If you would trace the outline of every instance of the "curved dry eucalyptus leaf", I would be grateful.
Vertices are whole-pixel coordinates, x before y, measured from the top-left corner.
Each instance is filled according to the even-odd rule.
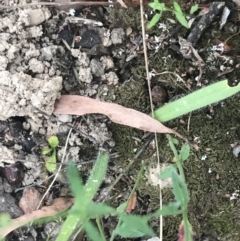
[[[0,239],[2,239],[8,234],[14,230],[29,223],[30,222],[41,218],[50,217],[58,214],[65,211],[70,207],[71,207],[75,199],[71,198],[57,198],[56,200],[55,198],[53,205],[49,206],[45,206],[39,210],[24,215],[11,221],[10,220],[10,225],[7,227],[1,227],[0,230]]]
[[[62,95],[60,99],[56,101],[55,106],[54,114],[60,114],[81,115],[99,113],[107,116],[114,122],[123,125],[129,126],[140,129],[145,131],[161,133],[175,133],[173,130],[165,126],[158,121],[154,119],[148,115],[140,112],[133,109],[127,108],[117,104],[102,102],[98,100],[87,97],[85,97],[74,95]]]

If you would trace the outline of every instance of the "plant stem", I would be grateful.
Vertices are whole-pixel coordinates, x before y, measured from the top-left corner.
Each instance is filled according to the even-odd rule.
[[[144,170],[145,164],[143,163],[139,172],[133,188],[128,198],[126,208],[129,202],[137,187],[139,181],[141,177]],[[121,217],[119,217],[118,223],[115,229],[112,233],[110,240],[111,241],[113,241],[115,237],[115,231],[120,225],[122,221]]]
[[[102,228],[100,221],[100,217],[97,217],[96,220],[96,224],[97,222],[98,229],[100,233],[102,240],[106,241],[106,240],[103,229]]]
[[[184,171],[182,165],[182,160],[181,160],[177,150],[173,142],[172,138],[168,133],[167,135],[167,139],[168,139],[171,150],[173,151],[176,162],[177,167],[179,171],[180,176],[185,183],[185,178]],[[184,240],[187,241],[192,241],[191,232],[190,234],[191,226],[188,220],[188,216],[187,203],[183,208],[182,206],[183,214],[182,212],[184,227]]]

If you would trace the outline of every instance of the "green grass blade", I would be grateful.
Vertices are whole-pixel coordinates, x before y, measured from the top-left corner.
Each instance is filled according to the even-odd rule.
[[[171,103],[167,104],[154,112],[154,117],[161,122],[165,122],[174,119],[190,112],[198,109],[227,98],[239,92],[240,90],[240,84],[234,87],[229,87],[227,80],[222,81],[218,82],[209,86],[196,91]]]
[[[81,221],[86,220],[88,215],[87,211],[87,206],[89,205],[102,182],[104,178],[107,168],[109,158],[108,153],[104,152],[105,153],[100,153],[94,166],[92,170],[89,178],[86,184],[83,189],[83,196],[84,197],[80,198],[76,192],[76,187],[72,186],[72,190],[78,198],[76,198],[81,200],[81,203],[77,203],[73,206],[72,210],[63,225],[61,231],[56,240],[57,241],[67,241],[76,227],[81,224]],[[77,172],[70,164],[70,168],[68,174],[75,176],[75,180],[71,180],[71,184],[75,186],[75,185],[79,185],[79,188],[81,188],[81,180],[78,176],[76,179]]]
[[[67,173],[68,179],[70,183],[70,187],[74,196],[76,200],[75,203],[75,207],[78,203],[80,208],[81,207],[83,202],[84,202],[84,191],[82,178],[80,177],[78,169],[77,169],[72,161],[70,161],[68,165]]]
[[[86,206],[90,203],[100,186],[103,180],[106,173],[108,162],[109,156],[107,152],[104,152],[99,154],[96,162],[92,170],[89,178],[85,186],[84,187],[85,194],[84,197],[84,205],[86,205]]]
[[[104,240],[100,235],[100,234],[93,224],[89,221],[88,221],[84,223],[84,227],[88,237],[91,239],[89,240],[96,241],[104,241]]]
[[[59,234],[57,237],[56,241],[68,241],[69,239],[69,238],[78,225],[80,225],[80,219],[77,215],[69,214],[66,220],[63,225]]]

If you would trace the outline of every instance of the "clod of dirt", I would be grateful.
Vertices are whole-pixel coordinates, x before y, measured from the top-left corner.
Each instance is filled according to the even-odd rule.
[[[100,121],[90,116],[88,116],[86,122],[86,124],[83,123],[79,129],[86,133],[89,133],[87,134],[95,139],[95,144],[102,145],[106,142],[107,143],[112,147],[115,145],[115,142],[113,141],[111,132],[109,132],[109,131],[106,124],[103,119]],[[105,117],[104,119],[106,120]]]
[[[5,146],[2,145],[2,143],[0,143],[0,156],[4,158],[1,159],[0,166],[3,167],[4,167],[4,163],[3,162],[11,164],[14,164],[15,163],[14,159],[16,158],[16,154],[9,149]]]
[[[107,82],[108,85],[117,85],[119,81],[119,79],[115,72],[111,72],[113,71],[110,72],[105,74],[101,76],[101,78],[102,80]]]
[[[22,183],[23,183],[24,187],[25,186],[32,184],[40,175],[41,173],[41,169],[42,163],[41,165],[40,159],[37,155],[31,154],[30,154],[26,156],[24,162],[24,166],[29,170],[25,171],[25,175]]]
[[[23,215],[23,211],[16,205],[16,200],[8,193],[4,193],[2,189],[2,180],[0,180],[0,213],[8,213],[12,218],[16,218],[22,215]]]
[[[51,240],[55,240],[57,236],[60,232],[61,230],[62,224],[58,222],[51,222],[47,223],[44,227],[44,234],[47,236],[44,238],[48,239],[46,238],[51,238]]]
[[[114,67],[114,63],[112,58],[109,56],[103,56],[100,58],[100,62],[101,61],[103,65],[106,70],[110,69]]]
[[[97,59],[92,59],[90,63],[90,67],[93,74],[98,77],[102,76],[104,73],[104,67],[103,63],[102,63]]]
[[[7,71],[0,71],[0,85],[5,87],[0,87],[1,98],[0,101],[0,110],[1,114],[0,119],[5,120],[13,116],[36,116],[35,110],[33,106],[43,111],[48,114],[52,114],[54,107],[55,100],[60,97],[60,92],[62,88],[62,77],[55,77],[51,78],[46,76],[47,79],[33,78],[29,75],[20,72],[20,73],[11,74]]]
[[[110,32],[111,31],[105,28],[101,28],[97,31],[99,31],[101,39],[103,46],[108,47],[112,45],[112,41],[110,37],[111,36]]]
[[[42,23],[46,20],[50,18],[51,16],[51,12],[46,8],[42,8],[41,6],[41,9],[25,9],[21,11],[20,10],[19,17],[18,21],[19,21],[25,24],[25,26],[36,26]]]
[[[152,94],[152,99],[154,104],[161,103],[162,103],[166,102],[167,98],[167,94],[166,92],[161,86],[157,85],[153,87],[151,92]]]
[[[123,29],[121,28],[116,28],[112,30],[111,34],[111,38],[112,42],[114,45],[118,44],[122,44],[125,38],[125,33]]]
[[[40,192],[36,189],[34,187],[24,188],[23,194],[19,202],[19,206],[23,211],[25,214],[30,213],[33,211],[37,210],[37,208],[41,200],[42,196]]]
[[[8,63],[8,59],[4,56],[0,56],[0,69],[1,71],[6,69]]]
[[[44,72],[44,64],[40,61],[35,58],[31,58],[29,62],[29,69],[32,70],[33,73],[38,73],[40,74]]]

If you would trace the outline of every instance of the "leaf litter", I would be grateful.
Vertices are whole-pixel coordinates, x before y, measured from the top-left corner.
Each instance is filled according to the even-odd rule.
[[[1,227],[0,230],[0,236],[1,240],[3,238],[12,231],[31,222],[41,218],[51,217],[65,211],[70,207],[71,207],[75,199],[71,198],[57,198],[51,206],[45,206],[41,208],[41,209],[24,215],[18,218],[12,220],[9,226],[7,227]]]
[[[55,105],[54,114],[65,114],[76,115],[95,114],[97,113],[106,115],[114,122],[123,125],[129,126],[140,129],[145,131],[161,133],[175,133],[175,131],[165,126],[158,121],[154,119],[148,115],[140,112],[133,109],[127,108],[117,104],[112,103],[108,103],[102,102],[98,100],[89,98],[90,97],[85,97],[74,95],[63,95],[56,101]]]

